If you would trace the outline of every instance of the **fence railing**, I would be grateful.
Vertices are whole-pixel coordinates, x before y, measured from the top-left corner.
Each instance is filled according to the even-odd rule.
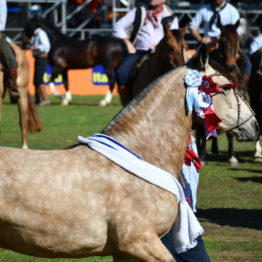
[[[113,26],[119,17],[123,15],[135,6],[136,1],[134,0],[129,1],[123,0],[86,0],[81,4],[75,4],[69,3],[65,0],[8,0],[7,2],[9,11],[6,31],[8,36],[12,38],[14,42],[19,42],[20,35],[28,19],[35,15],[40,15],[49,19],[53,24],[61,29],[66,34],[84,39],[96,34],[102,35],[111,34]],[[247,19],[251,34],[257,35],[259,31],[257,24],[258,19],[262,16],[262,7],[242,8],[241,5],[238,9],[241,15]],[[176,1],[168,1],[178,17],[179,21],[186,19],[191,20],[194,16],[197,10],[197,6],[192,7],[179,7],[175,5]],[[195,41],[190,36],[187,32],[187,40],[190,45],[194,45]],[[87,8],[91,5],[93,5],[93,10]]]

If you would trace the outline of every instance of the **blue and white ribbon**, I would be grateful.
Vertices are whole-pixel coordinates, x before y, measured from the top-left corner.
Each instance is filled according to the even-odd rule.
[[[184,79],[184,80],[187,85],[186,100],[188,112],[191,114],[193,110],[194,109],[200,116],[201,114],[201,110],[199,102],[198,89],[202,82],[202,76],[198,71],[194,70],[190,70],[186,75]]]

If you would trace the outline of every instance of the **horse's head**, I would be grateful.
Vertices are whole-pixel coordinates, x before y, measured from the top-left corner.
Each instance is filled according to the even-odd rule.
[[[221,34],[219,40],[219,46],[218,48],[223,60],[223,61],[228,68],[226,68],[233,71],[234,70],[234,66],[237,64],[237,60],[239,51],[240,38],[238,34],[237,29],[240,25],[240,21],[239,20],[234,24],[229,24],[224,26],[220,23],[220,19],[218,19],[218,26],[221,30]]]
[[[211,107],[217,117],[221,120],[218,124],[219,131],[232,131],[236,136],[239,141],[253,141],[257,139],[259,131],[258,124],[254,116],[252,109],[242,96],[240,95],[227,76],[226,72],[222,70],[214,64],[212,68],[208,61],[208,54],[205,45],[202,45],[195,56],[187,63],[188,67],[199,71],[203,75],[207,76],[208,81],[206,90],[205,88],[206,84],[205,80],[202,80],[201,91],[206,92],[208,98],[202,105],[208,100],[211,101],[212,106]],[[215,119],[209,118],[211,115],[205,115],[205,120],[213,121]],[[206,109],[203,111],[208,114],[211,112]],[[211,86],[213,88],[208,90]]]
[[[170,22],[169,23],[170,19],[173,20],[173,16],[165,18],[162,22],[164,31],[164,37],[161,41],[156,48],[156,52],[160,53],[163,56],[167,56],[165,59],[174,67],[185,64],[187,60],[185,56],[185,52],[186,44],[183,36],[180,30],[170,30],[169,26]]]

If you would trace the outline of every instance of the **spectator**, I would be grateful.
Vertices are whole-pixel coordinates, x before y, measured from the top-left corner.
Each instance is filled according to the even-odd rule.
[[[172,10],[165,4],[165,0],[148,0],[145,4],[141,4],[136,8],[135,8],[130,11],[115,24],[113,31],[114,36],[124,40],[127,46],[128,54],[123,61],[118,70],[116,74],[116,78],[118,83],[120,87],[126,85],[131,68],[135,63],[140,56],[153,50],[155,47],[164,36],[163,26],[162,28],[161,20],[165,17],[172,15]],[[170,28],[173,29],[178,29],[178,20],[175,16]],[[131,27],[133,29],[129,35],[128,30],[130,31]]]
[[[218,41],[221,31],[217,24],[218,20],[222,25],[235,24],[240,20],[240,16],[238,10],[232,5],[225,0],[210,0],[210,3],[207,4],[200,8],[191,22],[190,27],[191,33],[196,40],[200,43],[207,44],[208,50],[212,51],[216,50],[218,46]],[[241,78],[241,82],[239,88],[243,94],[245,93],[247,84],[249,80],[250,75],[252,66],[250,61],[248,57],[243,50],[239,54],[238,64],[240,63]],[[203,36],[199,33],[199,28],[202,23],[204,24],[204,29]],[[243,33],[240,25],[237,29],[238,34],[240,35]],[[211,57],[215,57],[215,53],[211,53]]]
[[[17,75],[17,70],[18,66],[14,52],[9,44],[6,40],[6,38],[3,32],[5,30],[7,17],[7,7],[6,0],[1,0],[0,3],[0,47],[3,51],[3,53],[5,56],[6,62],[8,67],[6,71],[8,74],[8,82],[10,90],[10,94],[13,101],[17,100],[19,98],[19,94],[16,83]]]
[[[45,72],[47,65],[47,56],[51,46],[50,41],[48,37],[46,32],[42,29],[40,24],[36,21],[33,23],[29,23],[26,25],[24,33],[31,41],[31,45],[30,49],[31,49],[35,60],[34,67],[34,74],[35,96],[35,100],[36,104],[42,106],[50,104],[46,91],[46,87],[43,82],[43,76]]]
[[[219,15],[222,25],[235,24],[240,18],[238,10],[232,5],[225,0],[210,0],[210,2],[199,9],[195,16],[192,20],[189,27],[192,35],[199,43],[203,43],[207,44],[210,49],[215,47],[220,34],[220,30],[216,24]],[[200,27],[203,22],[204,29],[202,35],[200,32]],[[240,33],[240,28],[238,28],[238,33]]]
[[[253,54],[262,47],[262,18],[260,18],[258,22],[258,26],[260,31],[260,34],[254,38],[252,42],[251,43],[249,53],[251,55]]]

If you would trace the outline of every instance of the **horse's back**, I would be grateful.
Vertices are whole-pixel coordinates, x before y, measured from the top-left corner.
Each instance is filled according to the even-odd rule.
[[[123,57],[126,49],[124,43],[121,39],[110,37],[97,37],[89,39],[85,40],[77,40],[69,38],[64,41],[60,41],[55,44],[50,50],[49,59],[52,65],[56,65],[63,61],[60,66],[70,69],[87,68],[91,67],[98,64],[102,64],[109,63],[113,59],[117,57],[120,62],[120,57]]]

